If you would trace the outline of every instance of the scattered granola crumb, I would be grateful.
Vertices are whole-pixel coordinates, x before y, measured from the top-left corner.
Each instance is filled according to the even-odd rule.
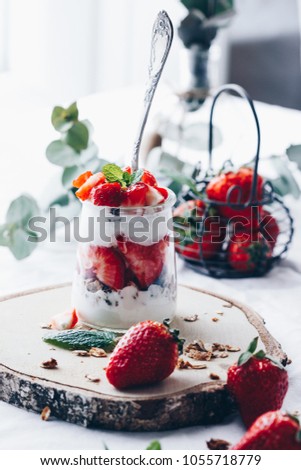
[[[45,329],[52,329],[51,326],[51,324],[40,324],[40,328]]]
[[[86,374],[85,377],[88,381],[96,383],[100,382],[100,378],[95,376],[89,375],[91,374]]]
[[[189,344],[185,349],[185,354],[189,357],[195,360],[197,360],[204,361],[202,360],[209,361],[217,356],[215,355],[214,355],[212,351],[207,348],[202,340],[198,340]]]
[[[53,347],[52,347],[48,349],[51,351],[55,351],[57,349]]]
[[[228,450],[231,444],[227,441],[220,439],[215,439],[211,438],[210,440],[206,442],[208,449],[213,450]]]
[[[221,358],[225,358],[229,357],[229,354],[225,352],[223,352],[219,354],[218,357]]]
[[[210,373],[209,377],[211,378],[209,379],[216,380],[220,380],[219,374],[218,376],[216,373]]]
[[[178,359],[177,368],[180,369],[204,369],[208,367],[204,364],[192,364],[188,361],[186,361],[181,358]]]
[[[57,368],[58,363],[57,363],[56,359],[52,358],[50,360],[44,361],[41,363],[40,367],[47,369],[53,369]]]
[[[222,307],[228,308],[232,308],[233,306],[233,304],[229,303],[227,304],[223,304]]]
[[[220,343],[215,342],[215,343],[212,344],[212,351],[225,351],[226,348],[224,347],[226,346]]]
[[[193,314],[195,315],[184,317],[183,316],[183,320],[187,322],[194,322],[198,320],[199,316],[197,314]]]
[[[44,408],[41,413],[41,418],[43,421],[47,421],[49,418],[51,413],[51,409],[47,406],[45,407]]]
[[[238,352],[242,350],[240,349],[242,348],[229,345],[227,345],[225,346],[227,351],[230,352]]]
[[[224,314],[224,312],[222,311],[216,311],[216,315],[217,314],[221,316],[225,315]]]
[[[89,355],[95,357],[107,357],[107,354],[104,349],[96,347],[92,347],[89,351]]]
[[[217,322],[220,320],[216,317],[213,317],[212,320],[213,322]]]
[[[74,350],[73,353],[74,354],[77,356],[85,357],[86,356],[90,356],[89,352],[85,350]]]

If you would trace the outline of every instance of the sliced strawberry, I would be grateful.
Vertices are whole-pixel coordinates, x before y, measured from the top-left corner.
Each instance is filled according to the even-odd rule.
[[[140,206],[145,206],[146,204],[146,195],[148,191],[149,186],[142,182],[137,183],[130,186],[124,191],[123,190],[122,201],[122,205],[125,206],[131,207]]]
[[[157,182],[155,177],[154,176],[150,171],[146,170],[144,170],[144,172],[141,178],[141,181],[151,186],[157,186]]]
[[[120,183],[116,182],[111,183],[105,183],[92,189],[91,194],[91,200],[94,205],[100,206],[119,207],[122,201],[122,197],[123,197]]]
[[[73,329],[77,323],[78,319],[75,308],[71,311],[69,311],[63,312],[58,314],[53,317],[50,324],[53,329],[60,330]]]
[[[148,190],[146,196],[146,205],[149,206],[155,206],[162,203],[164,201],[164,197],[161,193],[161,192],[157,190],[157,187],[148,186]]]
[[[94,268],[94,271],[97,277],[102,283],[111,288],[117,290],[124,288],[125,276],[125,265],[124,261],[122,257],[114,248],[110,248],[97,246],[90,246],[89,248],[88,255],[90,258]]]
[[[164,265],[166,249],[169,241],[164,239],[150,246],[144,246],[124,239],[121,235],[118,239],[118,247],[120,251],[124,256],[128,264],[138,281],[141,288],[146,289],[160,276]]]
[[[78,176],[77,178],[73,180],[73,183],[72,183],[75,188],[79,188],[94,174],[90,171],[87,171]]]
[[[76,193],[75,193],[77,197],[83,201],[88,199],[93,188],[105,182],[105,177],[102,172],[99,172],[89,177],[84,184],[80,187]]]
[[[156,189],[163,197],[165,201],[168,197],[168,192],[166,188],[158,187],[156,187]]]
[[[130,166],[126,166],[123,170],[125,172],[129,173],[131,175],[132,174],[132,170]]]

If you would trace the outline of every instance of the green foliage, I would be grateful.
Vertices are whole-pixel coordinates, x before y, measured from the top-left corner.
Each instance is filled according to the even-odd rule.
[[[146,449],[147,450],[162,450],[162,449],[161,445],[159,441],[152,441]]]
[[[118,166],[114,164],[107,164],[101,169],[106,178],[110,182],[119,182],[122,187],[126,187],[136,183],[140,181],[143,174],[143,169],[138,170],[132,174],[124,171]]]
[[[203,13],[206,18],[210,18],[214,16],[222,14],[233,10],[234,6],[234,0],[181,0],[181,3],[189,10],[193,9],[198,10]]]
[[[67,109],[57,105],[53,110],[51,117],[51,121],[54,129],[60,133],[60,138],[55,140],[49,144],[46,150],[46,157],[53,164],[62,168],[62,171],[59,184],[64,187],[64,192],[53,200],[49,205],[49,207],[56,205],[64,207],[76,205],[77,200],[73,186],[71,182],[82,173],[88,170],[92,171],[93,173],[98,172],[107,161],[98,157],[98,148],[92,140],[91,136],[93,128],[89,121],[85,120],[79,121],[79,114],[76,102],[74,102]],[[28,241],[28,237],[34,238],[38,236],[29,230],[28,223],[32,216],[40,215],[40,210],[36,201],[29,195],[22,195],[11,203],[6,216],[6,220],[4,224],[0,225],[0,246],[8,247],[16,259],[20,260],[28,257],[37,246],[33,241]]]
[[[36,247],[35,243],[28,241],[28,236],[35,237],[35,234],[29,229],[28,224],[29,220],[34,216],[39,215],[40,210],[35,200],[29,195],[22,195],[12,201],[6,215],[6,222],[0,226],[0,245],[8,247],[16,259],[20,260],[29,256]]]

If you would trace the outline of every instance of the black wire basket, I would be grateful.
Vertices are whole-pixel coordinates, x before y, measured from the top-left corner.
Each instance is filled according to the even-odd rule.
[[[260,126],[253,102],[245,90],[237,85],[230,84],[220,88],[214,96],[211,108],[209,126],[209,166],[205,176],[201,177],[198,165],[193,176],[196,190],[191,188],[181,193],[174,214],[175,246],[179,256],[185,260],[191,268],[201,273],[218,278],[236,278],[264,276],[286,253],[293,236],[293,220],[288,209],[280,197],[276,195],[270,182],[263,179],[258,173],[260,150]],[[226,162],[220,175],[214,175],[212,164],[213,134],[213,115],[218,98],[225,92],[233,93],[245,99],[249,105],[255,121],[257,136],[257,145],[256,156],[251,166],[235,170],[230,162]]]

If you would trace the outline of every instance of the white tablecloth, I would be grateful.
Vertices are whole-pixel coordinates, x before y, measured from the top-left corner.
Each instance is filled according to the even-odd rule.
[[[300,349],[301,327],[301,226],[300,201],[288,200],[296,221],[296,229],[294,241],[287,258],[264,278],[236,280],[217,280],[197,274],[185,267],[183,262],[178,260],[179,282],[203,288],[227,295],[244,302],[259,312],[265,318],[267,328],[280,342],[292,361],[288,368],[290,387],[282,409],[292,412],[301,408],[301,356]],[[206,440],[212,438],[223,438],[233,443],[239,439],[245,430],[238,417],[231,417],[224,424],[213,426],[201,426],[159,433],[128,433],[87,429],[56,420],[43,422],[38,415],[21,410],[0,402],[0,449],[103,449],[104,443],[111,449],[144,449],[151,440],[159,438],[164,449],[206,449]],[[8,205],[10,198],[25,190],[38,194],[45,181],[44,172],[54,172],[53,168],[43,159],[43,149],[53,134],[48,123],[49,110],[40,110],[41,139],[28,136],[30,129],[29,123],[27,133],[23,128],[25,143],[14,141],[11,148],[7,136],[1,136],[4,152],[10,160],[2,159],[0,165],[1,189],[1,216]],[[67,281],[71,279],[74,266],[74,246],[54,246],[50,244],[36,250],[31,257],[21,262],[16,262],[7,250],[0,247],[0,294],[5,294],[34,287]],[[136,94],[130,91],[92,97],[82,100],[81,109],[96,125],[96,132],[99,141],[104,141],[103,147],[109,149],[108,127],[127,123],[127,113]],[[266,152],[282,151],[290,143],[301,141],[301,113],[267,105],[257,104],[263,132],[263,145]],[[116,110],[121,101],[121,110],[116,116],[116,120],[105,119],[105,110],[110,106]],[[130,141],[132,133],[123,128],[120,144]],[[15,174],[14,163],[24,170],[22,174]],[[224,116],[229,122],[229,116],[220,111],[220,121]],[[32,172],[31,177],[24,159],[28,161]],[[137,115],[137,109],[132,110],[134,123]],[[20,114],[17,118],[21,130],[21,119]],[[5,119],[1,110],[0,121]]]

